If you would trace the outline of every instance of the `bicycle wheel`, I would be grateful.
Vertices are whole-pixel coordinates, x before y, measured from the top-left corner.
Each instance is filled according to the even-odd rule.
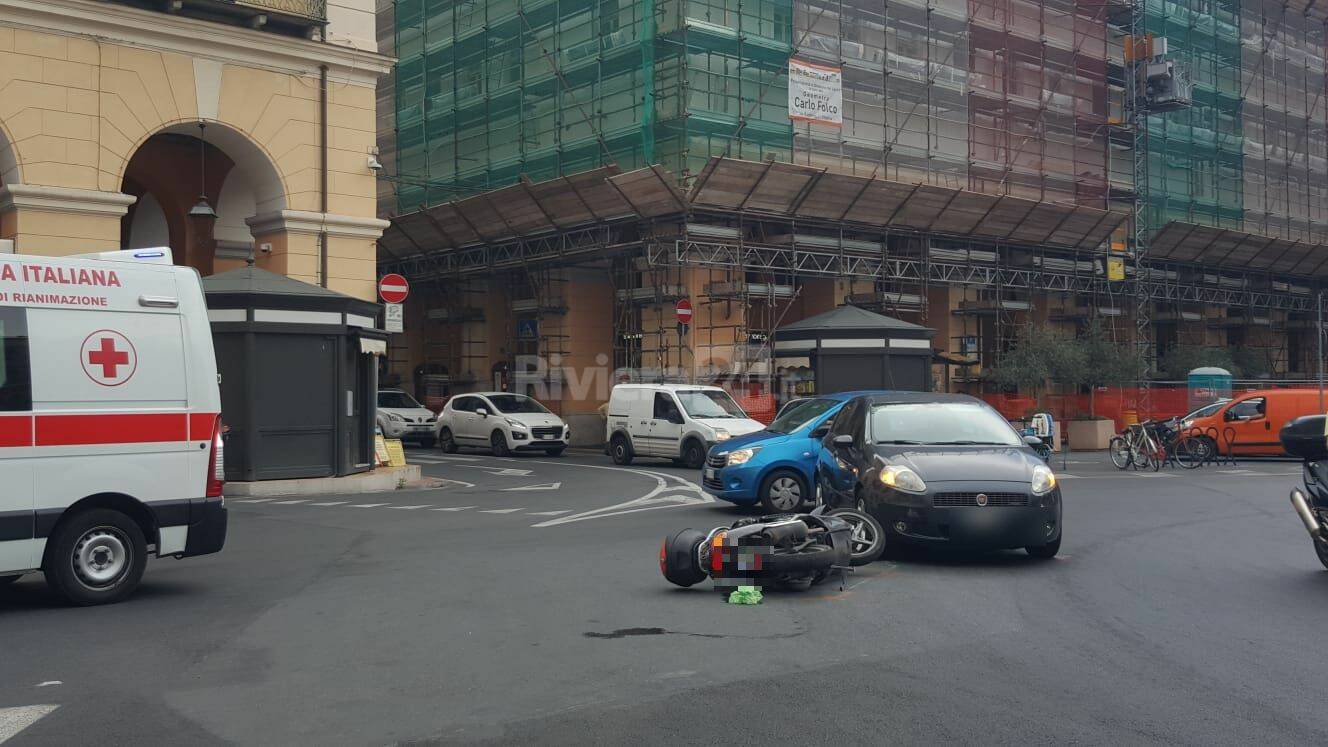
[[[1151,466],[1150,451],[1144,443],[1131,443],[1130,446],[1133,466],[1137,469],[1146,469]]]
[[[1122,436],[1115,436],[1110,440],[1108,449],[1112,463],[1119,469],[1124,470],[1128,468],[1132,462],[1132,455],[1130,447],[1127,441]]]
[[[1201,445],[1192,438],[1186,437],[1177,440],[1173,448],[1173,453],[1177,462],[1185,469],[1195,469],[1203,463],[1205,457]]]

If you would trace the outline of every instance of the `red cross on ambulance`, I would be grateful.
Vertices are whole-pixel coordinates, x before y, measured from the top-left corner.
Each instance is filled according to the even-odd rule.
[[[119,386],[128,381],[136,371],[137,361],[135,348],[124,335],[116,331],[103,329],[94,332],[84,339],[80,355],[83,370],[92,381],[103,386]]]

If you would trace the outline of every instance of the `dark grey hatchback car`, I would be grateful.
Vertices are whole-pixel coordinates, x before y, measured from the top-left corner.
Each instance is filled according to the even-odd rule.
[[[895,393],[857,397],[841,409],[823,442],[817,466],[818,485],[825,502],[833,506],[853,506],[871,513],[884,527],[888,542],[984,549],[1025,548],[1030,555],[1049,559],[1059,552],[1062,534],[1062,495],[1054,473],[1016,431],[994,409],[978,399],[964,395],[925,393]]]

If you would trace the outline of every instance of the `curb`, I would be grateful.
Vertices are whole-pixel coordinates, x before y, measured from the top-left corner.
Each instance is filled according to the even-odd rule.
[[[342,477],[328,477],[282,480],[242,482],[226,482],[222,493],[227,497],[263,497],[293,495],[329,495],[386,492],[423,483],[421,465],[408,465],[401,467],[378,468],[370,472]]]

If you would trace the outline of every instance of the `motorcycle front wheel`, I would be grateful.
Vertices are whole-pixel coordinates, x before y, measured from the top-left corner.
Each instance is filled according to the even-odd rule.
[[[1328,570],[1328,541],[1324,541],[1315,539],[1313,541],[1317,555],[1322,565]]]
[[[862,510],[842,508],[834,510],[829,514],[845,520],[852,528],[850,539],[850,565],[861,566],[877,560],[885,550],[885,534],[882,527],[874,517]]]

